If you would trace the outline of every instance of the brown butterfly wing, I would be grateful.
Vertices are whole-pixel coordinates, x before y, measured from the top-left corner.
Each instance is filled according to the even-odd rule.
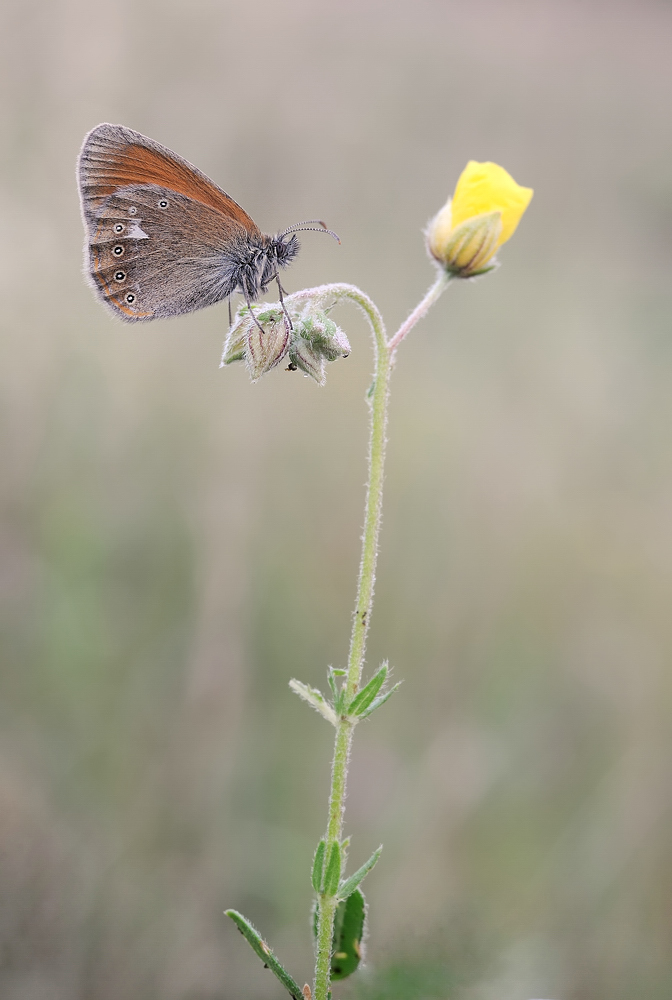
[[[78,163],[78,176],[83,212],[86,218],[94,218],[105,199],[120,188],[132,185],[155,184],[172,190],[210,207],[239,223],[252,235],[259,233],[258,227],[246,212],[227,194],[198,169],[172,151],[147,137],[126,127],[101,123],[85,137]]]
[[[230,295],[238,285],[240,264],[248,258],[250,237],[255,244],[264,239],[254,222],[230,197],[184,159],[138,133],[120,126],[100,125],[86,137],[79,160],[78,175],[83,214],[87,235],[85,246],[85,269],[98,296],[118,317],[131,322],[174,316],[206,306]]]
[[[147,184],[125,186],[104,200],[92,225],[86,249],[86,265],[94,289],[102,300],[117,316],[128,321],[138,321],[175,316],[210,305],[232,294],[239,282],[241,264],[249,258],[249,236],[239,223],[203,203],[169,189]]]

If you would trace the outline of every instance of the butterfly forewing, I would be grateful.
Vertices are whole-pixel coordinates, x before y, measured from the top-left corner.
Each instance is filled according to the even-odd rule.
[[[235,220],[251,234],[259,232],[258,227],[246,212],[227,194],[198,169],[169,149],[141,134],[125,127],[106,124],[101,124],[91,131],[85,139],[80,155],[78,168],[81,197],[85,215],[94,218],[105,199],[120,188],[135,184],[159,184],[208,206]]]

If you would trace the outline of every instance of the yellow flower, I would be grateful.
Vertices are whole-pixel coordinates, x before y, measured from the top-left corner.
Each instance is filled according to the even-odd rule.
[[[454,195],[439,212],[427,229],[427,247],[432,256],[451,273],[461,277],[471,277],[491,269],[494,265],[492,261],[498,248],[512,236],[533,195],[532,189],[520,187],[506,170],[494,163],[470,161],[459,178]]]

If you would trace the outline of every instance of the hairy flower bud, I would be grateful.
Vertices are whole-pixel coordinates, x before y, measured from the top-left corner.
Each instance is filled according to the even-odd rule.
[[[285,356],[289,350],[290,336],[289,325],[283,312],[278,309],[269,309],[257,314],[259,325],[253,322],[249,324],[247,329],[245,361],[252,381],[257,380],[277,365]]]
[[[220,367],[242,360],[246,363],[251,379],[255,381],[278,364],[288,352],[290,340],[289,322],[280,307],[268,307],[254,313],[247,307],[241,307],[225,341]]]
[[[290,362],[321,385],[325,382],[325,363],[333,361],[340,357],[347,357],[352,349],[343,331],[321,310],[314,309],[310,312],[305,310],[294,325],[289,351]]]
[[[307,305],[303,299],[300,312],[292,307],[292,297],[285,300],[286,315],[280,303],[252,311],[246,306],[241,307],[225,341],[220,367],[239,361],[245,362],[251,377],[254,382],[288,356],[289,362],[288,370],[301,370],[320,384],[324,384],[326,363],[348,355],[351,349],[345,333],[327,316],[327,312],[311,300]]]

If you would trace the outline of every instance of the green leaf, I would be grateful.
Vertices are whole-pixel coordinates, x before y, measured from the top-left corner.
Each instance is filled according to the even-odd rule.
[[[317,847],[314,858],[311,878],[313,889],[318,893],[322,891],[322,881],[326,844],[324,839],[321,839]]]
[[[339,841],[332,841],[329,852],[323,882],[323,887],[322,892],[327,896],[332,896],[336,895],[339,885],[341,874],[341,851]]]
[[[363,893],[357,888],[347,899],[340,901],[336,909],[332,942],[331,979],[344,979],[354,972],[363,956],[363,939],[365,927],[366,907]],[[317,940],[318,918],[318,907],[316,902],[313,911],[312,929],[315,941]]]
[[[388,700],[398,689],[401,685],[402,682],[398,682],[388,691],[374,700],[371,704],[368,709],[360,713],[359,718],[362,719],[366,718],[371,715],[374,711]]]
[[[338,696],[338,691],[336,683],[336,677],[335,672],[330,665],[327,672],[328,681],[332,694],[335,703]]]
[[[346,670],[329,667],[328,672],[328,681],[333,694],[334,703],[333,707],[337,716],[342,715],[344,694],[342,687],[338,687],[337,678],[346,676]]]
[[[356,889],[347,899],[340,902],[336,912],[335,918],[332,957],[331,962],[331,980],[338,980],[346,978],[355,972],[363,956],[363,943],[366,909],[364,897],[360,889]]]
[[[362,714],[372,703],[385,683],[388,672],[388,664],[387,660],[362,690],[354,697],[347,710],[348,715],[358,716]]]
[[[369,872],[373,869],[381,855],[383,849],[381,845],[372,855],[365,864],[339,886],[338,891],[338,897],[343,900],[347,899],[357,888]]]
[[[289,683],[290,688],[326,719],[336,727],[338,724],[338,716],[332,707],[326,700],[320,691],[305,684],[293,678]]]
[[[280,963],[271,950],[248,920],[235,910],[229,909],[224,913],[231,918],[257,955],[261,958],[265,966],[269,968],[286,989],[294,1000],[304,1000],[302,990]]]

